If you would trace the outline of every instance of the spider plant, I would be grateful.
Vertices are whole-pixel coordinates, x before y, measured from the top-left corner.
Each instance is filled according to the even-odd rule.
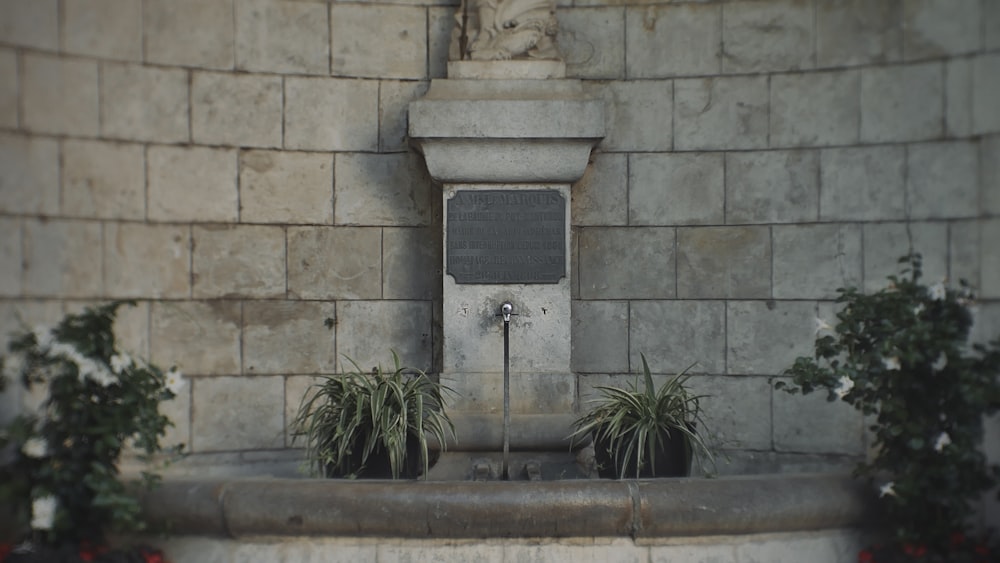
[[[593,406],[574,423],[575,432],[570,437],[574,441],[593,435],[596,456],[602,476],[612,476],[623,479],[634,470],[635,477],[657,475],[657,452],[664,456],[672,450],[684,458],[672,461],[679,469],[674,476],[688,475],[693,452],[705,456],[709,461],[714,459],[704,440],[694,431],[697,425],[705,428],[701,415],[700,400],[706,396],[692,394],[686,387],[692,365],[668,380],[656,391],[646,358],[641,353],[644,388],[639,389],[637,381],[630,382],[626,388],[599,386],[595,387],[601,396],[589,402]],[[613,465],[613,474],[607,466]],[[670,448],[672,442],[676,447]]]
[[[426,477],[430,465],[427,438],[430,434],[444,450],[449,435],[454,438],[454,427],[443,408],[443,394],[451,390],[428,377],[423,371],[401,366],[397,354],[392,351],[392,372],[383,371],[380,365],[367,374],[351,358],[346,358],[355,369],[342,374],[325,376],[311,387],[301,402],[293,424],[293,440],[304,436],[307,464],[314,473],[328,477],[384,476],[398,479],[402,475],[409,477],[422,473]]]

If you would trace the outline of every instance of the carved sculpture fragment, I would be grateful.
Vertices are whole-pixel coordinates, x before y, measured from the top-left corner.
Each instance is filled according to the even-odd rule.
[[[494,60],[535,59],[562,60],[555,43],[558,28],[554,0],[463,0],[456,15],[456,26],[453,31],[448,60]]]

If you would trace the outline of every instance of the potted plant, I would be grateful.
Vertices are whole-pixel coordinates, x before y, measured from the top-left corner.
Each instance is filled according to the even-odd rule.
[[[412,478],[422,474],[426,477],[431,464],[426,435],[433,437],[443,450],[446,446],[448,436],[455,437],[454,428],[443,408],[443,394],[451,390],[431,379],[422,371],[401,366],[397,354],[392,351],[393,370],[385,373],[380,366],[365,374],[352,359],[347,358],[355,370],[338,375],[322,376],[320,381],[312,385],[300,404],[293,426],[294,430],[293,440],[304,436],[307,462],[313,473],[328,477]]]
[[[784,374],[792,376],[792,385],[781,381],[775,386],[794,393],[826,389],[829,401],[842,400],[870,417],[875,454],[856,471],[869,478],[882,509],[887,542],[862,551],[858,561],[995,561],[998,554],[985,538],[977,535],[970,521],[975,512],[974,503],[997,482],[998,466],[990,467],[979,447],[983,437],[983,417],[1000,409],[1000,339],[986,345],[968,345],[967,340],[972,322],[972,293],[964,282],[955,290],[941,282],[928,286],[922,283],[921,260],[917,253],[901,257],[902,276],[890,276],[888,286],[867,296],[854,288],[841,289],[836,302],[843,306],[834,325],[818,318],[814,357],[800,357]]]
[[[644,387],[640,389],[635,381],[629,383],[628,388],[597,386],[600,397],[591,401],[591,408],[573,423],[575,430],[571,437],[572,442],[592,436],[599,475],[605,478],[673,477],[689,475],[693,454],[697,453],[711,460],[713,456],[703,439],[695,430],[698,425],[705,426],[701,416],[700,400],[705,396],[692,394],[686,386],[691,366],[669,379],[657,391],[646,358],[641,353]]]

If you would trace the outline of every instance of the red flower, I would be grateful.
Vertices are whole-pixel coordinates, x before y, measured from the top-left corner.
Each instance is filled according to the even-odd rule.
[[[858,563],[874,563],[875,559],[873,553],[867,550],[863,550],[859,552],[858,559]]]
[[[919,545],[915,546],[912,544],[906,543],[908,544],[904,544],[903,549],[904,553],[916,557],[921,557],[926,554],[927,548],[923,545]]]
[[[161,551],[148,551],[144,549],[140,552],[142,556],[145,563],[166,563],[166,562]]]

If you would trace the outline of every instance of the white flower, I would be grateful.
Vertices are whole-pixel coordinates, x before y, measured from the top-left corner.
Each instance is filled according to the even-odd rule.
[[[14,355],[7,356],[3,358],[3,368],[2,375],[12,379],[17,379],[20,375],[24,365],[24,357],[20,354],[12,354]]]
[[[937,437],[934,448],[938,452],[940,452],[946,447],[953,442],[947,432],[943,432]]]
[[[894,490],[894,482],[891,481],[886,483],[880,487],[879,497],[881,498],[887,496],[896,496],[896,492]]]
[[[842,399],[852,390],[855,385],[852,379],[847,376],[841,376],[839,380],[839,386],[834,390],[840,399]]]
[[[88,358],[81,358],[78,362],[79,376],[81,380],[88,378],[94,381],[104,387],[107,387],[117,382],[117,378],[100,363]]]
[[[48,351],[54,340],[54,336],[49,328],[44,326],[39,325],[34,328],[33,331],[38,348],[43,352]]]
[[[26,456],[37,459],[45,457],[48,453],[48,446],[47,442],[44,438],[36,437],[31,437],[26,440],[22,447],[22,451]]]
[[[913,309],[913,313],[915,316],[919,316],[925,309],[925,307],[923,303],[918,303]]]
[[[117,375],[121,373],[132,365],[132,359],[128,354],[123,352],[124,353],[113,355],[110,359],[110,363],[113,373]]]
[[[87,361],[85,357],[77,351],[77,350],[74,346],[60,342],[55,342],[51,347],[50,353],[57,356],[62,356],[71,361],[79,366]]]
[[[32,511],[31,528],[37,530],[50,530],[53,524],[58,501],[56,497],[51,495],[32,500]]]
[[[929,295],[931,299],[936,300],[941,300],[945,299],[946,295],[946,290],[943,282],[939,282],[929,288]]]
[[[175,395],[177,395],[184,386],[185,382],[182,373],[175,368],[171,368],[165,375],[165,387]]]
[[[885,369],[890,371],[897,370],[901,370],[901,364],[899,358],[895,356],[888,358],[883,358],[882,362]]]
[[[934,371],[941,371],[947,366],[948,362],[948,358],[945,352],[941,352],[938,357],[935,361],[931,366]]]
[[[814,320],[815,333],[818,334],[823,331],[834,331],[833,327],[825,320],[817,316]]]

